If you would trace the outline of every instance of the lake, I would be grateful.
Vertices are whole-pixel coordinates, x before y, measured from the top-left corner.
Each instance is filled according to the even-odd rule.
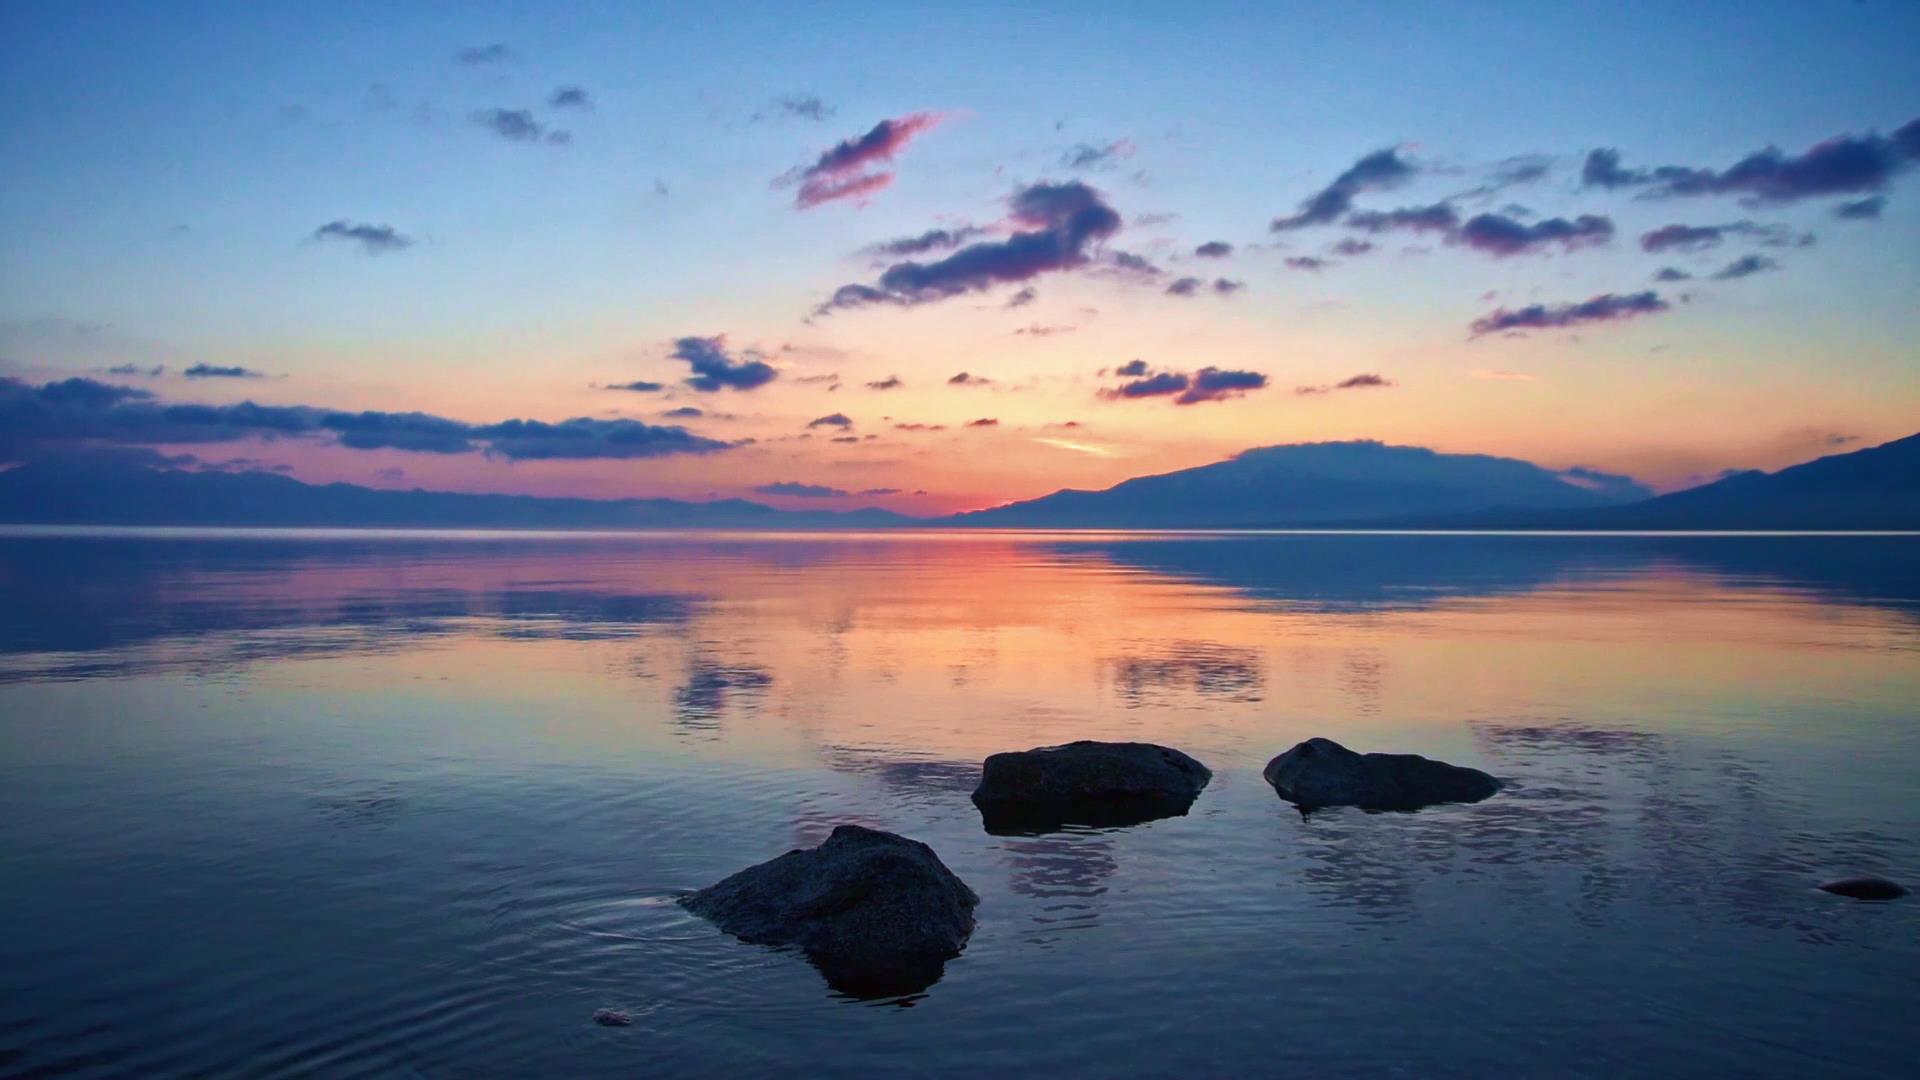
[[[1021,534],[651,535],[8,529],[0,537],[0,1076],[143,1076],[1382,1075],[1885,1075],[1913,1068],[1912,1002],[1920,988],[1920,903],[1858,903],[1815,890],[1823,879],[1866,872],[1920,882],[1920,540],[1912,537]],[[923,839],[982,897],[972,942],[923,993],[874,1001],[837,993],[800,954],[740,943],[679,908],[675,896],[824,835],[848,821]],[[1188,751],[1215,771],[1191,814],[1128,828],[989,836],[968,797],[986,754],[1084,738],[1145,739]],[[1297,812],[1260,779],[1265,761],[1312,735],[1480,767],[1508,782],[1490,801],[1407,813]],[[595,1026],[599,1008],[628,1011],[630,1027]]]

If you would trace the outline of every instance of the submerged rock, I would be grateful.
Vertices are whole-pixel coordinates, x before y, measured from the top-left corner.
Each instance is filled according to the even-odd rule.
[[[1358,753],[1326,738],[1311,738],[1269,761],[1262,774],[1281,797],[1305,809],[1339,806],[1381,810],[1412,810],[1439,803],[1481,801],[1498,791],[1501,783],[1487,773],[1410,754]]]
[[[594,1012],[592,1018],[595,1023],[602,1026],[629,1026],[632,1022],[632,1017],[626,1011],[608,1008],[602,1008]]]
[[[895,834],[854,825],[841,825],[817,848],[795,850],[735,874],[682,900],[685,907],[746,942],[801,948],[836,990],[858,997],[894,996],[922,991],[942,977],[945,962],[960,953],[972,931],[978,896],[948,869],[927,845]]]
[[[1818,888],[1829,893],[1859,900],[1892,900],[1908,895],[1908,889],[1892,881],[1882,878],[1868,876],[1842,879],[1821,884]]]
[[[1019,831],[1067,824],[1122,825],[1185,814],[1212,776],[1208,768],[1182,752],[1154,744],[1084,741],[993,755],[985,759],[981,779],[971,796],[990,832]]]

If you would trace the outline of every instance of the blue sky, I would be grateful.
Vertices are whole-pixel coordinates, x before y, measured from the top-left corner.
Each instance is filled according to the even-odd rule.
[[[742,449],[685,459],[521,463],[292,444],[256,448],[313,477],[590,493],[737,494],[771,482],[843,477],[846,491],[897,488],[903,509],[972,505],[1213,459],[1254,444],[1369,436],[1630,472],[1669,486],[1731,466],[1773,466],[1813,455],[1828,436],[1881,441],[1919,427],[1920,225],[1909,168],[1885,182],[1879,218],[1836,220],[1837,195],[1746,207],[1738,194],[1666,200],[1581,186],[1580,163],[1593,148],[1617,147],[1629,167],[1723,168],[1770,145],[1792,155],[1838,135],[1888,134],[1920,116],[1920,5],[1868,3],[1545,5],[1048,5],[835,6],[12,4],[0,17],[0,96],[7,106],[0,199],[0,373],[33,384],[135,362],[169,369],[139,384],[164,399],[426,412],[470,421],[624,415],[651,422],[674,406],[730,416],[697,429]],[[1148,258],[1162,276],[1142,282],[1082,269],[1034,278],[1038,302],[1010,312],[1005,290],[808,320],[835,287],[876,277],[863,246],[943,225],[1001,228],[1010,194],[1041,181],[1087,184],[1127,222],[1105,245]],[[1546,164],[1543,179],[1461,205],[1470,214],[1522,203],[1529,219],[1605,215],[1610,242],[1506,258],[1404,237],[1363,257],[1327,259],[1338,230],[1273,234],[1268,227],[1365,155],[1388,147],[1418,167],[1417,177],[1355,204],[1381,210],[1459,195],[1520,156]],[[1730,242],[1695,256],[1657,318],[1469,342],[1467,326],[1491,311],[1643,291],[1660,264],[1635,239],[1660,225],[1741,220],[1815,236],[1812,246],[1762,250]],[[939,115],[886,165],[895,179],[871,198],[800,209],[776,179],[887,118]],[[598,384],[641,378],[677,387],[676,339],[714,336],[774,359],[782,378],[717,403],[678,387],[660,402],[610,401]],[[1104,370],[1143,356],[1158,370],[1247,369],[1269,377],[1271,389],[1194,408],[1137,409],[1098,397]],[[315,234],[333,220],[390,227],[412,246],[378,255]],[[798,439],[807,420],[838,411],[894,449]],[[472,118],[485,109],[522,110],[568,143],[505,139]],[[1163,285],[1193,272],[1245,285],[1227,298],[1169,299]],[[1374,371],[1394,385],[1368,395],[1293,393]],[[1745,253],[1778,265],[1748,280],[1700,281]],[[180,380],[192,363],[243,366],[268,380]],[[996,389],[957,401],[945,381],[959,369],[989,374]],[[968,444],[950,430],[990,413],[1003,425]],[[1100,168],[1065,164],[1079,146],[1117,149]],[[906,421],[949,430],[914,444],[891,425]],[[584,89],[588,108],[548,105],[559,87]],[[1237,248],[1218,265],[1191,252],[1212,239]],[[883,397],[862,388],[890,375],[907,386]],[[1099,450],[1035,449],[1042,437]]]

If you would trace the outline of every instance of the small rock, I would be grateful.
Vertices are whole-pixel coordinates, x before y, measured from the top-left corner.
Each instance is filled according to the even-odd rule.
[[[1081,741],[1061,745],[988,756],[971,799],[981,811],[989,832],[1028,831],[1066,824],[1125,825],[1185,814],[1212,776],[1207,767],[1180,751],[1148,743]]]
[[[1859,900],[1878,901],[1892,900],[1908,895],[1908,889],[1892,881],[1882,878],[1868,876],[1841,879],[1821,884],[1817,888],[1830,893]]]
[[[596,1024],[610,1027],[627,1026],[632,1023],[632,1018],[629,1013],[617,1009],[603,1008],[595,1011],[592,1018]]]
[[[1335,806],[1351,806],[1374,810],[1412,810],[1439,803],[1480,801],[1499,791],[1500,781],[1481,771],[1409,754],[1358,753],[1326,738],[1312,738],[1269,761],[1262,774],[1281,797],[1307,810]]]
[[[714,922],[721,929],[751,943],[799,946],[835,989],[855,997],[886,997],[920,992],[942,977],[945,962],[960,953],[972,931],[978,896],[950,871],[927,845],[895,834],[854,825],[841,825],[817,848],[795,850],[742,871],[681,900],[688,909]]]

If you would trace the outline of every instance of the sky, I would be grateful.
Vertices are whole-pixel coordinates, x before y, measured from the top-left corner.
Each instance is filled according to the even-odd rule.
[[[949,512],[1207,463],[1259,445],[1360,438],[1628,474],[1664,490],[1886,441],[1920,430],[1920,4],[1790,3],[1237,4],[859,5],[9,3],[0,9],[0,381],[0,460],[105,446],[195,468],[269,468],[315,482],[594,496],[746,497],[784,507]]]

